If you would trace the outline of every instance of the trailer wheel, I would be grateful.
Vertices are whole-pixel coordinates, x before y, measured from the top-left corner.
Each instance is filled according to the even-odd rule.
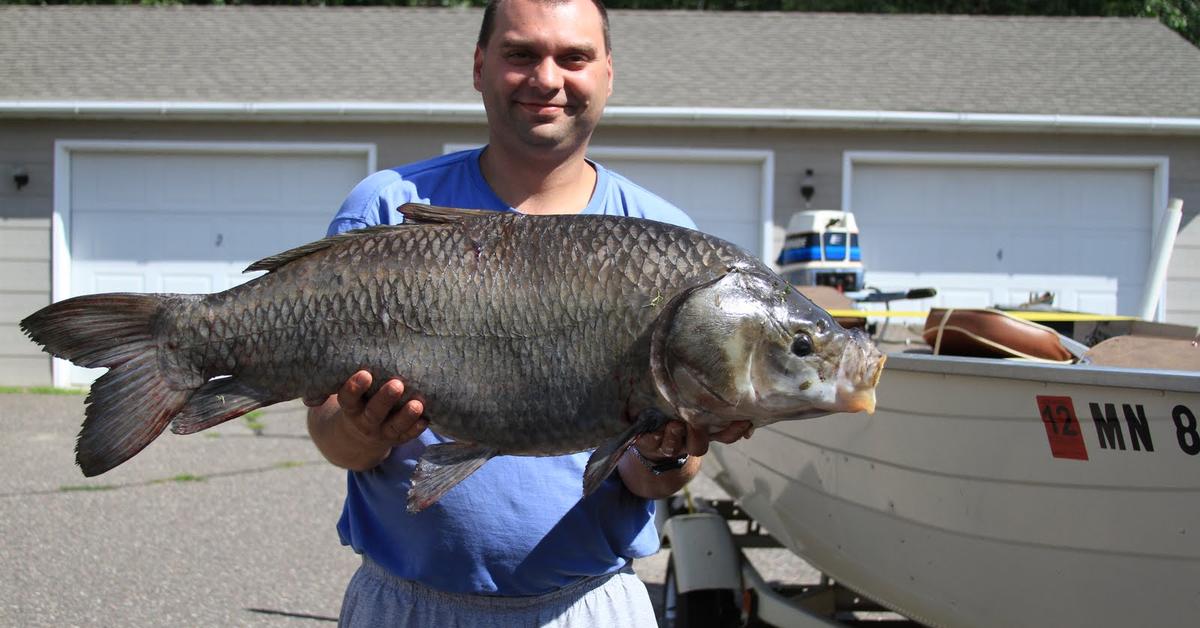
[[[741,613],[734,592],[726,589],[713,589],[699,590],[682,593],[678,592],[675,574],[675,562],[673,558],[668,565],[663,591],[664,628],[727,628],[741,625]]]

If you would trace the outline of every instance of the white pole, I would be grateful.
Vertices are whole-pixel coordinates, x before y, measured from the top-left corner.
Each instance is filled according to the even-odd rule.
[[[1162,320],[1165,316],[1165,312],[1159,312],[1159,319],[1153,319],[1159,302],[1175,240],[1182,216],[1182,199],[1175,198],[1169,201],[1164,218],[1154,241],[1154,249],[1145,284],[1145,290],[1140,310],[1140,317],[1144,320]]]

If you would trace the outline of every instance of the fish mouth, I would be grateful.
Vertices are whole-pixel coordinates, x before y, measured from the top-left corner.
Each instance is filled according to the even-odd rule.
[[[869,342],[865,344],[855,343],[848,343],[839,369],[837,392],[833,410],[837,412],[848,412],[852,413],[863,412],[873,414],[876,407],[876,388],[881,377],[887,356],[878,351],[876,347]]]
[[[876,406],[876,398],[874,388],[864,390],[859,390],[843,394],[839,391],[837,402],[835,404],[835,408],[837,412],[845,412],[850,413],[865,412],[868,414],[873,414]]]

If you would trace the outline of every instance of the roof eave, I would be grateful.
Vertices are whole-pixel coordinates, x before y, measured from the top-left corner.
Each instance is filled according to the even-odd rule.
[[[661,125],[714,127],[845,128],[999,131],[1062,131],[1143,133],[1200,134],[1200,117],[1118,116],[864,110],[625,106],[608,106],[605,115],[606,124],[628,126]],[[141,120],[158,119],[193,120],[327,121],[461,123],[481,123],[487,121],[481,103],[248,102],[0,100],[0,118],[57,118]]]

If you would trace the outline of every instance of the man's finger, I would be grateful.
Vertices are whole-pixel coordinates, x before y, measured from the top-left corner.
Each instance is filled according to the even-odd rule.
[[[404,385],[399,379],[391,379],[386,382],[367,402],[362,414],[370,424],[379,425],[385,421],[402,398],[404,393]]]
[[[672,421],[666,425],[663,431],[662,440],[659,449],[664,456],[673,457],[678,457],[683,450],[687,437],[687,427],[684,423],[677,421]]]
[[[337,394],[339,407],[345,412],[351,414],[357,414],[362,412],[365,405],[364,392],[368,390],[372,382],[372,377],[369,371],[362,370],[353,374],[342,387]]]
[[[688,455],[697,456],[702,456],[708,453],[710,439],[706,430],[702,428],[698,428],[688,425],[687,441],[686,443]]]
[[[727,426],[719,432],[709,435],[710,439],[721,443],[730,444],[735,442],[740,439],[752,430],[752,424],[748,421],[735,421]]]
[[[429,421],[421,416],[421,404],[417,401],[411,401],[389,418],[383,432],[391,439],[398,443],[404,443],[417,437],[428,427]]]

